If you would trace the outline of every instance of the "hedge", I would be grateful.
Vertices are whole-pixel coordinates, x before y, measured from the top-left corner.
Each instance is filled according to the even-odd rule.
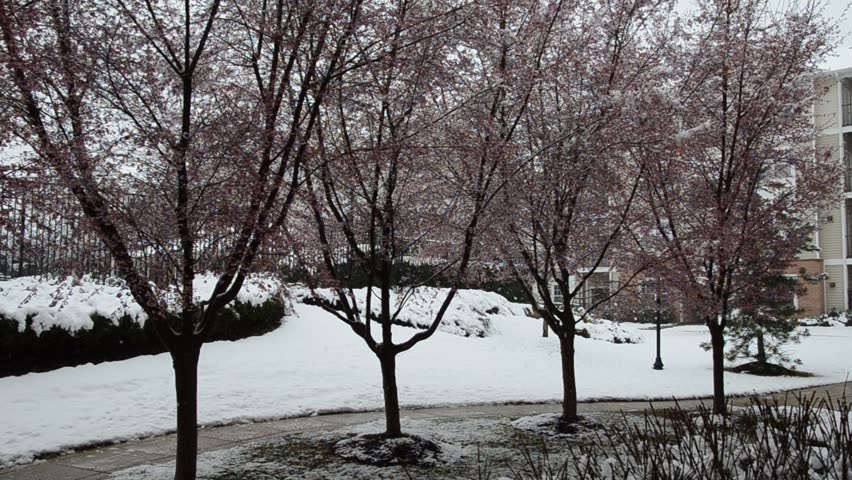
[[[500,294],[511,302],[520,303],[528,303],[521,285],[512,278],[507,278],[505,274],[496,268],[480,267],[476,272],[475,278],[466,278],[461,283],[460,288],[481,290]],[[392,273],[391,284],[397,286],[419,285],[440,288],[446,288],[451,286],[454,280],[449,274],[439,272],[440,266],[402,262],[394,265]],[[369,278],[363,268],[357,268],[350,262],[338,266],[341,279],[346,286],[354,289],[367,287]],[[305,269],[284,267],[280,273],[287,283],[301,283],[322,285],[322,276],[317,274],[309,274]]]
[[[165,349],[157,338],[150,321],[141,325],[128,316],[123,316],[116,322],[95,313],[91,318],[93,322],[92,328],[71,333],[57,326],[38,334],[32,329],[32,318],[27,318],[25,330],[19,331],[19,323],[15,320],[0,316],[0,377],[53,370],[62,367],[127,359],[138,356],[162,353]],[[271,300],[257,306],[246,303],[238,303],[223,310],[207,336],[207,341],[236,340],[269,332],[280,326],[280,320],[285,314],[285,306],[280,300]]]

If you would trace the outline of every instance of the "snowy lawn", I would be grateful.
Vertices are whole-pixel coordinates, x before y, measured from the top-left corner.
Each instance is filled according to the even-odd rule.
[[[199,416],[201,423],[209,424],[308,414],[321,410],[382,408],[382,394],[378,362],[359,339],[341,322],[317,307],[297,304],[295,316],[286,319],[282,327],[266,335],[233,342],[217,342],[205,346],[200,357]],[[174,399],[170,360],[167,354],[0,379],[0,463],[25,462],[37,453],[55,451],[94,442],[126,439],[162,433],[174,428]],[[403,406],[443,405],[517,401],[538,402],[557,401],[561,394],[558,346],[555,338],[541,338],[541,321],[521,316],[491,315],[493,335],[485,338],[463,337],[442,332],[398,358],[400,398]],[[667,369],[659,373],[650,368],[654,358],[653,330],[640,331],[645,340],[642,344],[618,344],[582,338],[577,338],[577,374],[580,399],[636,399],[707,396],[712,393],[710,354],[698,347],[709,336],[703,326],[685,326],[663,330],[663,358]],[[818,375],[810,378],[767,378],[726,374],[727,392],[734,394],[770,391],[845,381],[852,367],[852,327],[811,328],[811,335],[791,349],[803,362],[802,369]],[[397,327],[401,339],[415,331],[409,327]]]

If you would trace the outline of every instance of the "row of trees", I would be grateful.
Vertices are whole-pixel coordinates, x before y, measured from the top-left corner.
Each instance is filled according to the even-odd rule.
[[[390,0],[164,0],[0,0],[0,120],[6,145],[26,147],[28,163],[69,190],[173,358],[177,403],[176,479],[195,479],[197,442],[197,367],[204,338],[223,306],[235,298],[249,272],[264,269],[257,252],[268,242],[284,242],[310,260],[336,298],[319,302],[360,336],[378,359],[382,373],[388,436],[402,435],[395,370],[396,357],[433,335],[473,264],[499,265],[521,284],[529,301],[558,337],[562,353],[565,421],[577,418],[577,395],[574,368],[575,325],[598,306],[577,313],[570,305],[601,265],[618,265],[624,286],[650,274],[677,287],[686,307],[706,321],[713,346],[715,411],[724,412],[723,331],[736,303],[761,287],[760,279],[780,271],[808,241],[815,214],[833,198],[838,166],[814,149],[809,110],[817,61],[832,47],[834,28],[811,2],[773,11],[765,0],[700,0],[691,14],[678,19],[669,0]],[[401,304],[392,302],[393,280],[402,256],[415,254],[428,261],[451,288],[427,328],[402,341],[393,337],[392,323],[417,285],[410,285]],[[202,240],[213,234],[231,239],[215,260],[219,279],[211,297],[198,300],[193,290]],[[135,268],[128,238],[143,239],[172,266],[158,284]],[[368,281],[366,305],[358,305],[346,279],[356,271]],[[128,192],[147,198],[145,210],[123,204]],[[179,304],[167,306],[162,291],[179,290]],[[341,248],[353,255],[344,266],[336,257]]]

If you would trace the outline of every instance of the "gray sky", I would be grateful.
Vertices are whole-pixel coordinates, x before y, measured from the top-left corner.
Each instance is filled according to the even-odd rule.
[[[845,17],[842,17],[849,4],[849,0],[828,0],[825,15],[833,19],[842,20],[840,23],[842,33],[845,37],[836,51],[834,57],[828,59],[824,66],[827,69],[831,70],[848,68],[852,68],[852,7],[845,12]]]
[[[840,44],[833,55],[824,62],[821,67],[827,70],[832,70],[852,68],[852,7],[849,7],[851,0],[815,0],[825,3],[824,15],[828,18],[838,22],[842,37]],[[694,5],[693,0],[677,0],[677,10],[682,14],[687,12]],[[795,3],[799,3],[806,0],[770,0],[771,4],[780,7],[786,4]]]

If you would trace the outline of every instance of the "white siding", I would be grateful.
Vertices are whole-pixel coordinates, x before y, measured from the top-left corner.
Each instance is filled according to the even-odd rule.
[[[826,154],[830,155],[832,161],[841,162],[840,151],[840,141],[838,135],[823,135],[817,137],[815,144],[817,156]]]
[[[824,268],[829,278],[826,281],[826,311],[829,312],[832,310],[844,310],[844,300],[846,293],[843,274],[844,265],[826,265]],[[830,286],[834,283],[834,287]]]
[[[841,212],[840,205],[838,204],[820,217],[820,229],[819,233],[820,249],[820,256],[824,259],[841,259],[843,254],[842,250],[843,238]]]
[[[838,203],[827,211],[821,214],[819,220],[819,237],[820,257],[824,259],[838,259],[843,258],[842,245],[844,240],[843,236],[841,212],[840,204]],[[817,137],[815,142],[818,154],[828,151],[834,160],[840,162],[840,147],[837,135],[825,135]]]
[[[818,130],[839,128],[839,124],[838,87],[838,83],[834,77],[820,77],[815,82],[815,86],[818,97],[814,107],[814,111],[815,125]]]

